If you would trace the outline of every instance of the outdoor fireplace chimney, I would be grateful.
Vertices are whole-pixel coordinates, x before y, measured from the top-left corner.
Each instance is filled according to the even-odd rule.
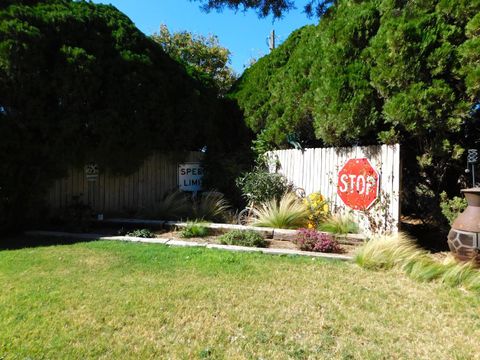
[[[450,249],[457,259],[463,261],[467,261],[474,260],[478,266],[480,263],[480,188],[472,188],[468,189],[463,189],[462,192],[465,196],[468,204],[467,208],[453,222],[452,227],[448,235],[448,244]]]

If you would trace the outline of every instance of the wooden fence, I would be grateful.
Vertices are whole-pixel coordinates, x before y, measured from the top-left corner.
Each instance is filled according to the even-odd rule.
[[[132,213],[150,206],[167,192],[178,187],[178,163],[197,162],[201,160],[203,154],[199,152],[191,152],[180,156],[164,154],[156,154],[151,157],[134,173],[128,176],[113,175],[100,169],[97,176],[94,171],[90,172],[84,168],[69,170],[68,176],[55,182],[47,197],[48,204],[54,209],[61,209],[71,204],[74,197],[78,197],[81,202],[90,205],[96,213]]]
[[[269,152],[270,164],[270,171],[282,173],[296,186],[305,189],[306,193],[320,192],[328,198],[333,211],[342,213],[350,212],[366,231],[385,232],[398,232],[400,213],[401,176],[400,145],[390,145],[343,148],[325,148],[307,149],[303,151],[297,150],[281,150]],[[355,211],[347,208],[337,193],[338,173],[349,158],[367,158],[380,175],[380,185],[379,198],[368,211]]]

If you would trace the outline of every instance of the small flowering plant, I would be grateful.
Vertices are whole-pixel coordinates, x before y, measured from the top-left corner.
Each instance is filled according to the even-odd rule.
[[[331,253],[339,253],[343,251],[336,240],[331,236],[327,234],[318,232],[318,231],[311,229],[298,229],[297,236],[294,242],[301,250],[306,251],[322,252]]]
[[[308,222],[307,227],[310,229],[316,229],[319,225],[321,223],[327,219],[329,215],[329,207],[328,203],[326,199],[320,192],[315,192],[310,194],[304,199],[304,203],[307,207],[308,211]]]

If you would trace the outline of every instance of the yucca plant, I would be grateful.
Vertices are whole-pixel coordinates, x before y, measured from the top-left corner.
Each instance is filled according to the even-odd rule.
[[[223,194],[216,191],[210,191],[202,193],[194,202],[193,209],[193,214],[196,219],[206,220],[211,221],[222,221],[227,217],[230,210],[230,206],[225,198]]]
[[[288,229],[298,229],[306,226],[308,219],[308,210],[304,203],[293,193],[285,193],[279,200],[273,199],[262,204],[253,210],[255,219],[253,221],[252,225],[262,227],[268,227]]]
[[[149,216],[159,219],[166,220],[177,220],[189,217],[192,213],[192,205],[188,194],[185,193],[178,190],[176,190],[166,194],[162,199],[156,202],[149,212]]]
[[[359,227],[357,223],[353,220],[351,216],[334,215],[334,216],[329,217],[323,222],[319,224],[318,228],[319,230],[336,234],[340,234],[359,233]]]

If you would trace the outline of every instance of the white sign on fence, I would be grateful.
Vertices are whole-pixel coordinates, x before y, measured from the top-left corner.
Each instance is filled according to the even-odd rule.
[[[318,191],[327,198],[333,213],[349,213],[354,217],[367,233],[372,232],[382,232],[386,233],[398,231],[400,215],[400,145],[388,145],[344,148],[323,148],[299,150],[282,150],[272,151],[268,153],[271,165],[270,172],[278,171],[297,187],[303,188],[307,195]],[[379,192],[375,202],[361,210],[353,210],[346,206],[339,194],[339,187],[342,183],[338,178],[349,159],[366,159],[378,173],[379,181]]]
[[[204,172],[202,167],[200,163],[191,163],[178,164],[178,179],[179,189],[183,191],[197,192],[202,190],[202,181]]]

